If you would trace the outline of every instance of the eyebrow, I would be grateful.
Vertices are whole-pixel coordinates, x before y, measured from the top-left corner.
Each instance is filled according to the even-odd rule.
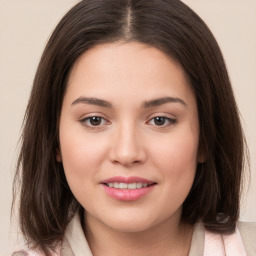
[[[187,106],[187,105],[182,99],[173,97],[162,97],[164,98],[159,98],[148,101],[146,101],[143,105],[144,108],[149,108],[159,106],[168,103],[179,103],[185,106]],[[80,97],[71,103],[74,105],[81,103],[85,104],[89,104],[99,106],[108,108],[112,108],[112,104],[107,101],[100,99],[96,98],[84,97]]]
[[[167,103],[179,103],[185,106],[187,106],[187,104],[182,99],[174,97],[162,97],[164,98],[159,98],[148,101],[147,101],[143,104],[144,108],[147,108],[159,106]]]
[[[108,102],[104,100],[96,98],[80,97],[71,103],[73,104],[71,105],[75,105],[81,103],[94,105],[103,107],[112,108],[112,107],[111,103]]]

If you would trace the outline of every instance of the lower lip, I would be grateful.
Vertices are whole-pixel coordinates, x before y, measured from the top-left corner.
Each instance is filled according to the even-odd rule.
[[[109,186],[103,184],[103,187],[106,193],[113,198],[122,201],[132,201],[137,200],[150,192],[154,189],[155,185],[152,185],[148,187],[136,189],[119,189],[111,187],[107,187]]]

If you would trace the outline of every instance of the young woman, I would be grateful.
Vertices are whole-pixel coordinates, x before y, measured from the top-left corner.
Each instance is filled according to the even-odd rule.
[[[66,14],[55,29],[46,47],[38,68],[27,110],[22,139],[22,145],[16,177],[17,182],[21,180],[20,215],[21,229],[30,249],[12,255],[105,255],[174,255],[178,256],[219,255],[256,255],[255,243],[256,235],[255,225],[238,223],[241,186],[244,158],[244,140],[237,109],[227,72],[220,50],[213,36],[203,21],[189,7],[177,0],[87,0],[79,3]]]

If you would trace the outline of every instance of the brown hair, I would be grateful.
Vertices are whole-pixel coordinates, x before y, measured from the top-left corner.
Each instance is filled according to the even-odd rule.
[[[65,92],[68,77],[73,65],[81,54],[96,45],[108,42],[125,41],[123,42],[136,41],[151,45],[161,50],[181,64],[188,78],[196,96],[200,123],[200,147],[204,152],[206,159],[205,163],[198,165],[195,180],[192,188],[184,203],[182,217],[183,221],[193,224],[201,219],[207,229],[217,232],[232,232],[239,215],[239,206],[244,155],[244,140],[236,104],[223,58],[220,50],[212,34],[203,21],[188,7],[179,0],[89,0],[78,3],[61,20],[54,31],[45,49],[38,67],[26,113],[22,137],[22,143],[16,175],[16,185],[20,183],[20,223],[21,229],[27,241],[39,247],[46,255],[50,255],[50,250],[63,239],[65,228],[76,210],[80,207],[70,190],[65,177],[62,164],[56,161],[56,150],[58,146],[58,126],[63,97]]]

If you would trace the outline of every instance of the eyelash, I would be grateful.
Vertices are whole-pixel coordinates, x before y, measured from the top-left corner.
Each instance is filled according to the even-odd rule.
[[[147,123],[154,126],[159,127],[164,127],[162,128],[167,127],[173,125],[178,121],[175,119],[164,116],[159,116],[161,115],[157,116],[156,116],[150,119]],[[158,120],[156,119],[160,119],[158,118],[163,119],[164,123],[163,125],[151,124],[152,120],[153,122],[156,121]]]
[[[96,129],[101,127],[102,125],[109,124],[109,121],[108,121],[104,118],[100,116],[89,116],[91,117],[87,117],[79,121],[83,124],[81,125],[83,125],[89,128]],[[91,122],[96,118],[100,119],[100,124],[98,125],[93,125]],[[104,121],[104,124],[102,124],[102,121]]]
[[[95,116],[97,115],[93,116],[87,117],[79,121],[83,124],[81,125],[83,125],[89,128],[94,129],[98,129],[102,127],[103,125],[107,125],[111,123],[110,122],[104,118],[100,116]],[[146,123],[153,126],[160,127],[164,127],[162,128],[168,127],[175,124],[178,121],[175,119],[164,116],[160,116],[160,115],[152,118],[148,121]],[[153,124],[150,122],[161,121],[156,119],[163,119],[161,120],[165,123],[159,125],[155,123]],[[93,125],[92,123],[97,117],[99,123],[100,124]]]

